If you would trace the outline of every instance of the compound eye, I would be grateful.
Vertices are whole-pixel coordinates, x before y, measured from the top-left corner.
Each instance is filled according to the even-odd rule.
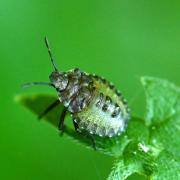
[[[56,72],[52,72],[50,76],[49,77],[50,80],[53,84],[54,82],[55,80],[56,82],[58,75],[57,77],[57,73]]]
[[[64,73],[60,73],[55,71],[56,72],[54,72],[50,75],[50,79],[52,83],[53,83],[56,88],[57,88],[61,91],[65,89],[68,83],[68,80],[67,75],[66,77]]]

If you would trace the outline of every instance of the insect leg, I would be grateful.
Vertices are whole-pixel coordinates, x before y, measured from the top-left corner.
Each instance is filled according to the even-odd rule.
[[[84,138],[89,138],[87,139],[91,140],[93,148],[94,148],[95,151],[96,149],[96,145],[95,140],[93,136],[93,135],[83,132],[82,132],[78,130],[79,128],[78,123],[76,123],[73,119],[73,123],[75,130],[76,131],[81,134]]]
[[[92,147],[93,145],[94,150],[96,150],[96,144],[95,140],[93,136],[89,134],[89,136],[92,142]]]
[[[77,123],[73,120],[73,124],[76,132],[77,130],[78,132],[79,127]]]
[[[81,135],[85,137],[86,138],[87,138],[91,141],[93,149],[96,150],[96,144],[94,136],[88,133],[83,134],[85,133],[81,133]]]
[[[38,119],[40,119],[44,116],[50,111],[58,105],[59,105],[60,102],[59,99],[57,100],[48,106],[38,117]]]
[[[64,108],[61,114],[58,127],[60,131],[61,129],[63,131],[64,126],[64,122],[67,110],[68,109],[64,107]]]

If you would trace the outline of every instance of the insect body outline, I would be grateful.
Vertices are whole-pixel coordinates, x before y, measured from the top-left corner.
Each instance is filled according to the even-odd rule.
[[[61,115],[59,123],[59,129],[63,131],[64,124],[64,120],[67,112],[70,112],[72,117],[75,129],[81,131],[81,129],[86,130],[89,134],[93,134],[104,137],[111,137],[115,136],[120,135],[125,131],[130,117],[130,111],[127,102],[120,92],[116,89],[114,85],[105,79],[101,77],[94,74],[90,74],[83,72],[78,68],[65,72],[59,71],[56,64],[51,51],[48,41],[47,37],[45,37],[45,41],[50,57],[54,70],[49,77],[51,83],[41,82],[26,83],[25,86],[36,85],[47,85],[55,88],[58,94],[58,99],[45,110],[40,116],[41,117],[43,116],[52,109],[60,103],[64,104],[64,109]]]

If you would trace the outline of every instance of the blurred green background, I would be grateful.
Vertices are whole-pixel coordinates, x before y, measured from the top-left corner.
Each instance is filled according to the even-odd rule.
[[[179,70],[180,72],[180,2],[177,0],[128,0],[113,0],[109,1],[97,0],[86,1],[82,0],[13,0],[0,0],[0,71],[1,75],[0,88],[0,98],[1,102],[0,107],[1,116],[0,121],[0,179],[26,179],[30,180],[49,179],[57,180],[61,179],[72,180],[84,179],[89,180],[95,179],[99,180],[104,179],[108,176],[112,166],[113,158],[92,151],[84,148],[65,138],[60,138],[57,131],[48,124],[43,122],[39,123],[33,114],[13,101],[15,95],[24,93],[29,94],[37,92],[56,94],[55,91],[46,87],[33,87],[29,89],[21,89],[21,84],[25,82],[34,81],[47,81],[52,68],[43,39],[47,34],[60,69],[65,70],[71,69],[77,67],[84,71],[97,74],[105,77],[114,83],[123,93],[130,103],[133,114],[137,116],[143,116],[145,109],[144,95],[139,82],[139,77],[143,75],[148,75],[165,78],[180,86]]]

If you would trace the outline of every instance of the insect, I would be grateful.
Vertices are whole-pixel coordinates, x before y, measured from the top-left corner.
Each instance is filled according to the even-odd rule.
[[[73,123],[76,131],[86,130],[90,134],[94,134],[103,137],[111,137],[115,136],[120,135],[124,132],[127,126],[128,121],[130,117],[130,112],[127,103],[125,99],[121,94],[114,86],[114,85],[103,78],[93,74],[89,74],[81,71],[77,68],[66,72],[59,71],[58,69],[51,51],[47,37],[45,37],[45,42],[54,70],[49,77],[51,82],[34,82],[25,84],[25,86],[36,85],[47,85],[52,87],[56,89],[58,96],[57,100],[50,105],[40,116],[40,118],[50,111],[60,103],[64,104],[64,108],[59,121],[59,129],[63,131],[65,117],[68,111],[70,112],[72,117]]]

